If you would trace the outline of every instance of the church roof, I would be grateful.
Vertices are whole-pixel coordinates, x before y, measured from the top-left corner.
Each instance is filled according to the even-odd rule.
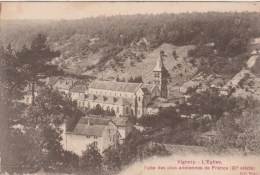
[[[157,61],[155,68],[154,67],[153,71],[159,71],[160,72],[161,71],[165,71],[166,69],[163,63],[162,56],[160,56]]]
[[[110,104],[114,104],[115,103],[117,99],[114,97],[107,97],[107,100],[103,103]]]
[[[103,104],[101,103],[107,104],[124,105],[133,105],[135,103],[134,99],[123,98],[117,97],[111,97],[109,96],[97,95],[90,94],[86,96],[85,100],[87,101],[91,101],[93,102]]]
[[[141,84],[142,83],[136,83],[122,82],[118,82],[106,81],[94,80],[89,86],[89,88],[98,89],[107,90],[118,91],[125,92],[129,92],[133,93],[137,91]]]
[[[89,101],[93,101],[97,99],[97,96],[92,94],[90,94],[86,96],[86,100]]]
[[[104,103],[107,99],[107,97],[103,96],[98,96],[98,97],[95,101],[95,102],[100,103]]]
[[[150,93],[151,93],[156,85],[154,84],[143,84],[142,83],[141,88],[146,88],[149,92]]]
[[[141,88],[141,89],[145,95],[149,95],[150,93],[148,89],[146,88]]]
[[[70,89],[70,92],[76,92],[81,93],[85,93],[86,90],[86,86],[84,85],[77,85],[73,87]]]

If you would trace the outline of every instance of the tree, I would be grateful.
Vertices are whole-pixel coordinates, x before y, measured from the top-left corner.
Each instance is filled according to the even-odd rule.
[[[209,114],[213,116],[213,119],[217,120],[218,119],[223,116],[223,113],[226,112],[232,111],[235,107],[238,101],[240,101],[235,98],[230,98],[226,96],[219,96],[217,92],[211,91],[204,91],[206,92],[197,93],[193,93],[191,96],[191,97],[188,102],[191,103],[191,106],[186,106],[186,109],[182,109],[185,111],[189,111],[190,113],[201,114]]]
[[[260,123],[259,112],[258,108],[254,113],[250,109],[245,116],[240,112],[233,112],[220,119],[217,123],[217,133],[216,137],[209,141],[208,148],[213,152],[217,154],[221,154],[229,152],[233,150],[241,151],[241,153],[253,155],[260,155],[260,131],[256,128],[258,128]]]
[[[25,137],[29,140],[30,144],[28,145],[30,149],[27,153],[28,156],[24,162],[24,164],[32,168],[48,167],[54,170],[62,164],[63,160],[62,153],[63,155],[63,149],[61,143],[60,143],[62,139],[61,134],[62,133],[61,126],[66,120],[71,120],[71,116],[79,117],[83,114],[77,109],[77,104],[66,96],[60,94],[57,90],[53,90],[47,87],[42,87],[38,90],[38,94],[35,99],[35,104],[28,106],[24,113],[23,117],[23,121],[24,129],[26,134]]]
[[[19,116],[20,116],[24,108],[24,106],[18,102],[23,98],[22,88],[23,89],[25,85],[24,78],[24,71],[20,68],[19,61],[10,45],[7,49],[1,46],[0,47],[0,106],[0,149],[2,161],[1,162],[2,169],[5,171],[9,167],[19,166],[19,162],[22,158],[22,155],[14,151],[14,149],[20,146],[23,147],[22,145],[15,145],[16,141],[19,140],[21,133],[18,129],[14,129],[13,125],[19,124],[20,120]]]
[[[246,44],[244,40],[241,38],[234,38],[228,43],[227,48],[227,52],[231,55],[236,55],[240,53],[243,53],[244,52],[246,48]]]
[[[113,148],[108,148],[108,149],[104,151],[103,156],[103,168],[104,174],[110,175],[114,174],[118,174],[121,169],[122,164],[120,155],[118,151],[119,150],[117,150]]]
[[[102,171],[102,157],[97,148],[93,146],[87,146],[87,148],[83,153],[80,159],[79,166],[80,166],[80,170],[82,174],[93,175],[100,175]]]
[[[61,168],[59,172],[72,173],[78,172],[79,170],[79,156],[74,153],[70,151],[63,151],[62,156],[62,164]]]
[[[30,48],[27,48],[25,45],[22,50],[23,51],[18,52],[17,55],[21,64],[26,72],[26,77],[29,82],[30,82],[32,89],[31,87],[32,99],[32,104],[34,104],[35,94],[35,85],[38,81],[38,75],[40,74],[44,74],[47,76],[49,76],[53,74],[58,72],[57,67],[58,66],[52,65],[50,63],[53,58],[61,56],[59,51],[52,51],[46,42],[47,42],[46,36],[42,34],[38,34],[36,38],[32,41]]]
[[[143,160],[153,156],[165,156],[169,155],[169,154],[168,150],[166,150],[165,146],[161,144],[155,143],[151,143],[149,142],[144,144],[138,145],[137,150],[137,157],[141,160]]]

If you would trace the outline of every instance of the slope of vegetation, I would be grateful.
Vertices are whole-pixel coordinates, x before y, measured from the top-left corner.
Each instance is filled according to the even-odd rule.
[[[194,45],[199,47],[188,55],[195,58],[200,57],[207,57],[211,54],[210,58],[214,56],[214,59],[206,60],[201,64],[210,62],[211,66],[204,70],[206,70],[224,65],[229,68],[234,62],[234,71],[237,71],[237,65],[241,65],[246,55],[243,55],[236,58],[236,56],[245,52],[250,38],[257,37],[260,35],[260,14],[256,13],[225,13],[210,12],[206,13],[194,13],[147,15],[115,16],[109,17],[101,17],[72,20],[49,21],[47,20],[38,21],[30,20],[21,20],[3,21],[1,28],[1,40],[6,46],[10,43],[15,50],[21,50],[24,44],[29,45],[33,37],[39,33],[45,33],[48,37],[48,41],[53,48],[61,51],[61,56],[54,61],[69,72],[81,71],[75,73],[81,74],[87,71],[95,70],[97,72],[102,71],[108,62],[112,60],[117,61],[121,64],[122,57],[119,53],[129,48],[134,48],[138,42],[137,56],[143,52],[155,49],[163,43],[171,44],[177,46]],[[226,74],[230,73],[220,68],[216,68],[216,72],[220,72]],[[209,43],[213,43],[214,47],[205,49],[204,46]],[[227,57],[235,57],[229,64]],[[136,64],[143,60],[137,57]],[[134,60],[130,60],[130,64],[135,64]],[[218,55],[211,56],[215,51]],[[197,61],[190,60],[194,65]],[[205,50],[201,54],[199,50]],[[201,71],[206,67],[203,65]]]

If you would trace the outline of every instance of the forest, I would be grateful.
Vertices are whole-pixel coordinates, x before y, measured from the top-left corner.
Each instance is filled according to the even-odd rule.
[[[163,43],[170,43],[174,45],[186,45],[193,44],[197,45],[211,43],[215,43],[216,50],[226,53],[232,54],[237,52],[238,48],[243,48],[250,38],[256,37],[260,35],[260,14],[245,12],[241,13],[229,12],[223,13],[211,12],[205,13],[191,13],[171,14],[147,15],[137,15],[125,16],[121,15],[108,17],[103,16],[73,20],[15,20],[3,21],[1,28],[1,36],[3,44],[12,44],[14,49],[21,49],[26,42],[27,46],[38,33],[45,33],[48,37],[48,41],[52,43],[57,43],[72,39],[77,40],[75,48],[75,51],[81,52],[87,49],[89,42],[94,38],[98,38],[102,41],[97,49],[99,49],[110,44],[121,46],[128,46],[132,43],[138,42],[142,38],[146,38],[154,48]]]

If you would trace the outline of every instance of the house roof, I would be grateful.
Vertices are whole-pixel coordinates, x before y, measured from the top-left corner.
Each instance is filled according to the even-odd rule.
[[[98,89],[107,90],[118,91],[125,92],[129,92],[133,93],[136,92],[141,85],[141,83],[136,83],[122,82],[118,82],[106,81],[94,80],[89,86],[89,88]]]
[[[58,80],[54,85],[54,87],[61,89],[68,90],[73,86],[73,80],[72,79],[62,78]]]
[[[86,90],[86,86],[84,85],[77,85],[73,87],[70,89],[70,92],[76,92],[81,93],[85,93]]]
[[[79,121],[78,123],[80,124],[84,124],[97,125],[107,125],[112,118],[113,117],[107,116],[98,117],[94,116],[85,116],[87,117],[82,117]]]
[[[116,126],[126,126],[126,124],[129,119],[126,117],[116,117],[111,120]]]
[[[82,124],[78,123],[72,132],[67,132],[70,134],[79,135],[83,135],[94,136],[101,137],[104,129],[105,129],[106,125],[94,125]]]
[[[181,92],[177,90],[173,90],[172,92],[171,90],[171,96],[173,96],[173,98],[184,98],[184,96]]]
[[[49,84],[52,88],[55,84],[59,79],[59,77],[50,77],[49,82]]]

